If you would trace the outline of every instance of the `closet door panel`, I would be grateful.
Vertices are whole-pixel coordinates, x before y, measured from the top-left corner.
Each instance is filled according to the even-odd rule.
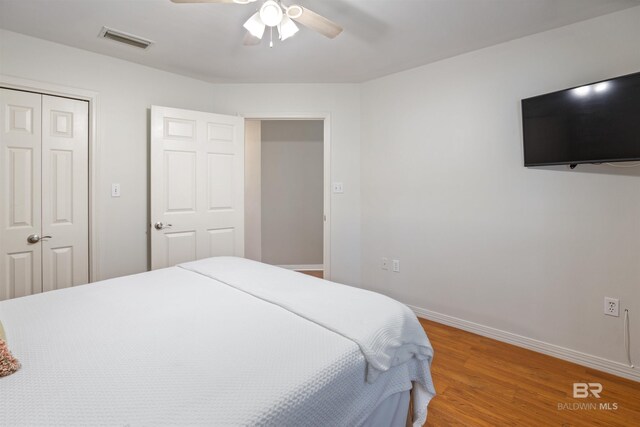
[[[44,95],[42,102],[42,168],[43,180],[42,187],[44,197],[42,203],[42,232],[44,236],[52,236],[42,242],[43,260],[42,264],[43,284],[43,291],[54,290],[87,283],[88,279],[88,141],[88,102]]]
[[[31,243],[27,240],[31,235],[39,235],[41,231],[41,109],[42,95],[0,88],[0,285],[0,300],[29,295],[42,292],[41,269],[41,242]]]

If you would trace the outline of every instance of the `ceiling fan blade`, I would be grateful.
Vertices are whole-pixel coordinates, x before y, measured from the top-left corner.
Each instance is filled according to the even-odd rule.
[[[234,3],[234,0],[170,0],[174,3]]]
[[[260,44],[262,40],[260,38],[254,37],[248,30],[245,34],[243,44],[246,46],[253,46],[258,45]]]
[[[343,30],[343,28],[334,22],[306,8],[300,7],[302,10],[302,14],[298,17],[292,17],[292,19],[312,30],[316,31],[325,36],[332,39],[339,35]]]

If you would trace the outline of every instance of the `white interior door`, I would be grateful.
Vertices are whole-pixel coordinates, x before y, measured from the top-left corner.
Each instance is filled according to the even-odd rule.
[[[0,88],[0,204],[0,300],[12,298],[87,283],[88,279],[88,102]]]
[[[42,234],[42,274],[43,292],[88,283],[88,254],[88,114],[88,102],[65,98],[43,95],[42,100]]]
[[[41,95],[37,94],[5,89],[0,89],[0,163],[1,171],[0,194],[0,254],[2,258],[0,265],[0,300],[24,296],[42,291],[41,268],[41,245],[28,243],[28,236],[41,233]]]
[[[151,263],[152,269],[164,268],[183,262],[214,256],[229,255],[244,256],[244,119],[239,117],[153,106],[151,112]]]

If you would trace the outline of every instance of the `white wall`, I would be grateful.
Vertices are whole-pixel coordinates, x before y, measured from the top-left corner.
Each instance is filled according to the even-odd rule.
[[[333,179],[344,181],[349,191],[332,202],[332,276],[335,280],[356,284],[360,282],[360,171],[359,166],[360,122],[360,87],[354,85],[215,85],[11,32],[0,30],[0,74],[90,90],[99,92],[98,132],[99,136],[99,191],[98,198],[100,221],[99,234],[101,279],[143,271],[147,269],[148,185],[148,110],[152,104],[230,114],[254,112],[267,113],[331,113],[333,157]],[[121,184],[122,198],[110,198],[110,185],[113,181]]]
[[[385,293],[414,306],[618,362],[625,362],[621,318],[603,316],[603,297],[616,297],[632,312],[633,356],[640,364],[640,169],[617,169],[610,166],[580,166],[572,172],[566,167],[523,168],[520,99],[619,75],[640,71],[640,7],[506,43],[365,83],[362,90],[362,234],[363,286]],[[380,257],[401,259],[401,273],[380,270]]]
[[[297,120],[264,120],[262,124],[261,200],[262,260],[267,263],[278,265],[323,265],[323,219],[324,207],[323,156],[323,121]]]
[[[261,162],[262,158],[261,149],[261,120],[246,120],[245,123],[245,257],[253,260],[262,261],[262,206],[261,187]]]

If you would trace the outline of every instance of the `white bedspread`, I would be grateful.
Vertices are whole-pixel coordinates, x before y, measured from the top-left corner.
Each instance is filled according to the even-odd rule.
[[[179,265],[179,267],[204,275],[284,308],[289,311],[339,334],[357,343],[367,362],[367,381],[373,383],[381,373],[414,359],[423,374],[415,380],[419,385],[413,395],[417,402],[428,402],[435,393],[429,371],[433,350],[423,329],[415,315],[407,306],[380,294],[323,280],[310,276],[301,276],[296,272],[241,258],[229,257],[218,257]],[[420,409],[426,409],[426,405],[416,405],[416,418],[424,421],[425,413],[420,413]]]
[[[14,375],[0,379],[0,424],[13,426],[50,425],[194,425],[353,426],[361,424],[383,400],[396,393],[410,389],[412,380],[424,382],[424,364],[416,358],[385,371],[372,383],[365,382],[367,361],[358,344],[344,336],[275,304],[268,303],[232,286],[183,268],[175,267],[79,287],[0,302],[0,312],[12,353],[22,361],[23,368]]]

